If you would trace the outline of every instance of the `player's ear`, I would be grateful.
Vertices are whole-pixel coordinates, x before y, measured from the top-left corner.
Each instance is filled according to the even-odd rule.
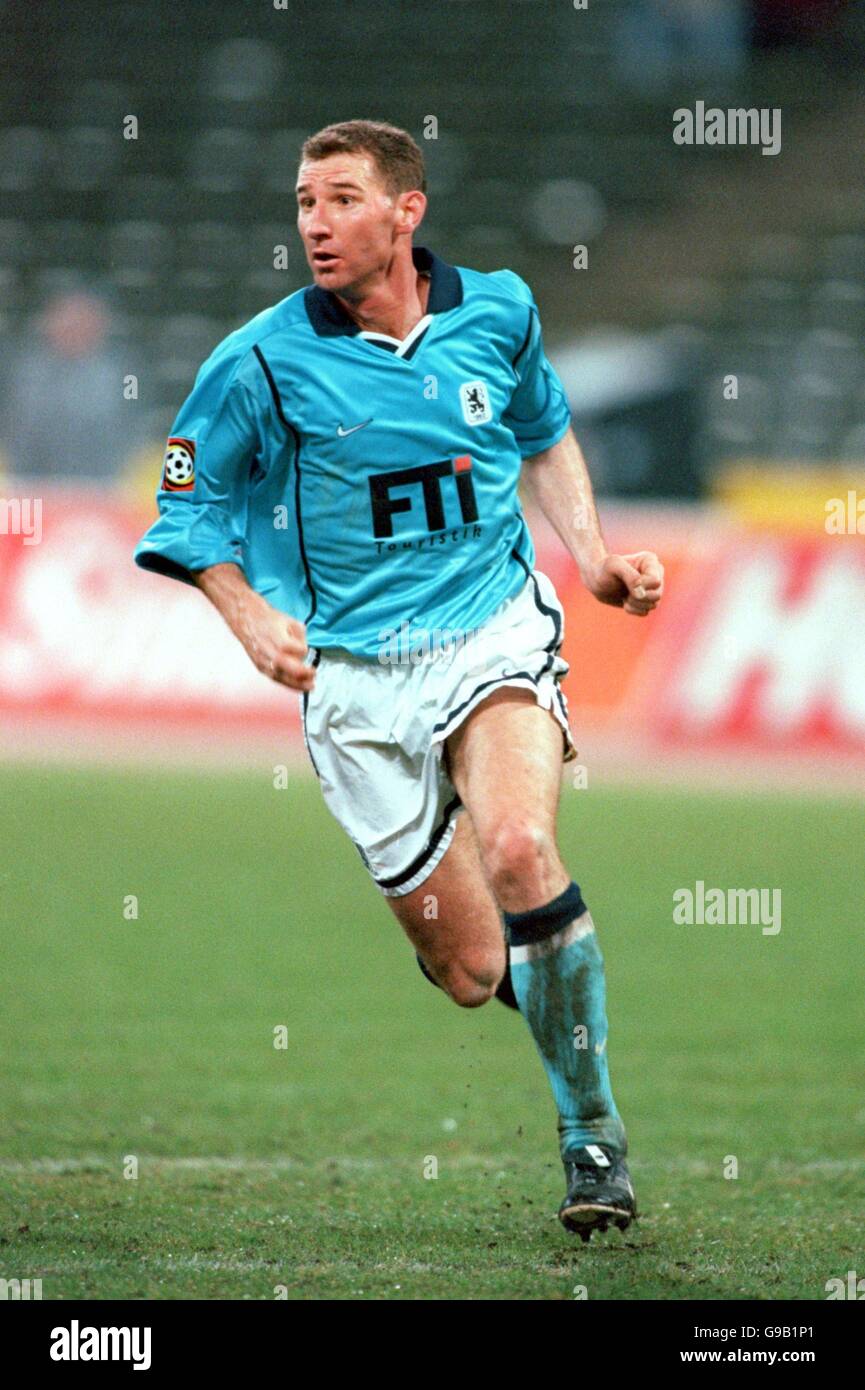
[[[426,195],[419,190],[412,190],[399,195],[398,216],[398,226],[405,231],[414,231],[420,224],[425,213],[427,205]]]

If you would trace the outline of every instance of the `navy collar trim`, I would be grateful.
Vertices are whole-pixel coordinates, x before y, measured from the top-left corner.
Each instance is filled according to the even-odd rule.
[[[430,275],[430,286],[426,314],[437,314],[459,306],[463,300],[462,280],[457,269],[437,256],[426,247],[412,247],[413,262],[417,270]],[[304,292],[304,303],[311,324],[318,336],[353,336],[360,332],[359,326],[345,311],[334,293],[311,284]]]

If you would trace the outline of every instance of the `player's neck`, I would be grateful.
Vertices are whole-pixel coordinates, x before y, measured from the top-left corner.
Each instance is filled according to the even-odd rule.
[[[430,286],[430,278],[419,274],[410,256],[405,262],[394,262],[376,285],[358,299],[336,296],[349,314],[363,331],[382,333],[402,341],[426,313]]]

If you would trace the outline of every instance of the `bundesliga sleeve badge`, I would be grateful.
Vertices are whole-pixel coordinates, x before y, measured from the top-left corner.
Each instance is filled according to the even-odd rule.
[[[170,437],[167,442],[161,486],[164,491],[190,491],[194,489],[195,476],[194,465],[196,444],[194,440],[178,437]]]

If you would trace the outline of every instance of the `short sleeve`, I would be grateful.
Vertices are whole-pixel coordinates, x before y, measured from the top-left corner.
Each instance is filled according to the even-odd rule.
[[[524,339],[513,361],[513,367],[518,379],[507,409],[502,418],[504,423],[514,433],[522,457],[528,457],[550,447],[561,439],[570,424],[570,412],[562,383],[545,355],[539,315],[536,306],[532,300],[528,307],[528,321]]]
[[[202,366],[192,391],[177,416],[169,437],[157,497],[160,516],[139,542],[134,558],[138,566],[193,584],[192,574],[219,563],[231,562],[243,567],[249,480],[253,463],[261,448],[261,427],[256,394],[244,381],[239,370],[243,360],[223,354],[217,353]]]

